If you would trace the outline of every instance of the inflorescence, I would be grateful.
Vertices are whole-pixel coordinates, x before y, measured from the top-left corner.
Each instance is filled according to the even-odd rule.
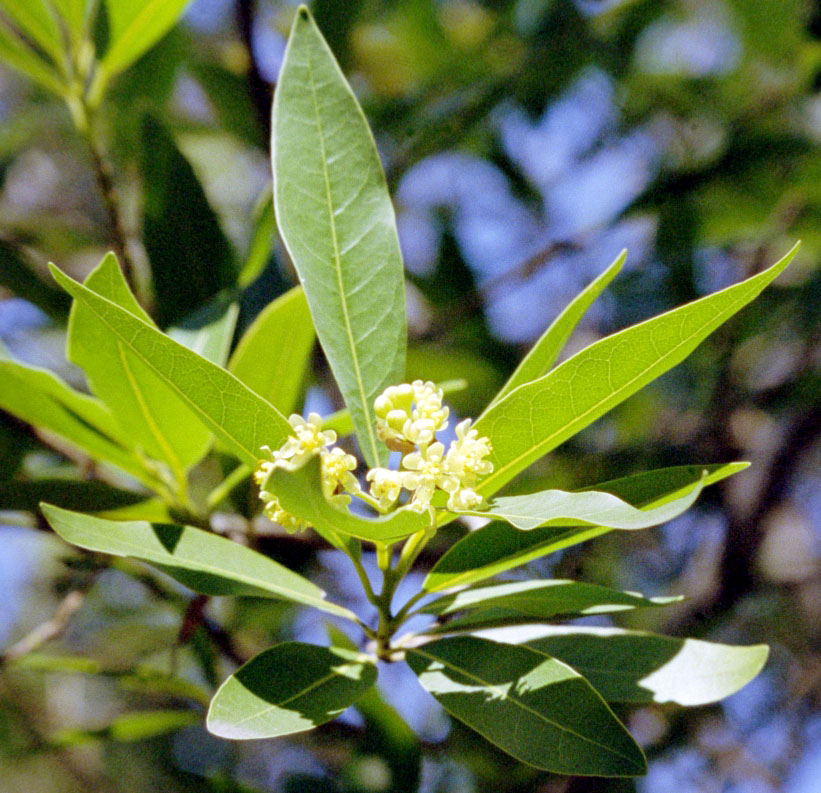
[[[484,504],[482,496],[474,489],[480,478],[492,472],[492,463],[486,459],[492,451],[488,438],[479,436],[470,418],[461,422],[455,427],[456,437],[446,451],[443,443],[436,439],[436,433],[447,428],[449,411],[442,403],[443,392],[432,383],[419,380],[412,383],[389,387],[374,401],[378,434],[389,449],[402,454],[398,469],[379,467],[368,470],[369,494],[363,491],[354,473],[358,463],[354,456],[333,445],[338,438],[333,430],[322,430],[322,418],[314,412],[305,419],[295,414],[288,419],[294,431],[279,450],[262,447],[265,458],[259,461],[254,473],[254,480],[262,488],[274,468],[294,470],[318,454],[321,459],[321,483],[325,497],[340,506],[347,506],[354,495],[361,498],[383,514],[405,506],[419,513],[429,512],[433,520],[434,510],[431,502],[438,489],[448,494],[446,509],[455,512],[475,510]],[[308,522],[283,510],[275,495],[263,489],[260,494],[266,515],[291,533],[310,527]]]

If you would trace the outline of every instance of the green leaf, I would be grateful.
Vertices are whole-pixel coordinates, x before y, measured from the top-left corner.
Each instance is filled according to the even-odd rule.
[[[267,444],[274,448],[282,445],[292,430],[287,420],[271,405],[251,391],[231,374],[184,347],[114,303],[98,295],[72,279],[51,264],[52,274],[60,285],[76,299],[91,309],[107,328],[107,332],[115,336],[138,358],[149,366],[237,456],[248,465],[256,466],[260,447]]]
[[[0,0],[0,9],[8,15],[24,34],[37,44],[58,63],[65,57],[61,33],[58,27],[53,13],[46,0]]]
[[[146,494],[115,488],[100,481],[79,481],[54,478],[29,481],[0,482],[0,502],[5,510],[23,510],[35,513],[39,512],[39,504],[43,501],[47,501],[63,508],[81,511],[108,511],[143,503],[149,498]]]
[[[376,666],[365,655],[340,648],[326,648],[299,642],[286,642],[266,650],[244,665],[226,680],[214,695],[205,723],[210,732],[224,738],[239,740],[276,737],[309,730],[338,716],[373,685],[377,676]]]
[[[224,366],[228,358],[239,312],[239,304],[216,299],[190,315],[178,325],[168,329],[168,336],[204,358],[220,366]]]
[[[59,96],[63,96],[67,88],[62,77],[32,49],[20,40],[16,33],[11,30],[0,18],[0,61],[26,75]]]
[[[263,194],[258,201],[254,211],[254,224],[251,240],[238,276],[237,282],[240,288],[245,288],[255,281],[262,272],[270,260],[277,230],[273,206],[273,196],[270,186]]]
[[[305,6],[298,10],[283,63],[274,100],[272,150],[275,207],[281,235],[303,283],[320,341],[351,415],[364,456],[370,466],[387,463],[388,449],[377,438],[373,401],[387,385],[400,382],[405,372],[406,328],[403,270],[393,210],[379,158],[363,112]]]
[[[611,527],[547,527],[524,532],[504,523],[493,523],[469,534],[453,546],[434,566],[423,583],[423,589],[432,592],[475,583],[559,550],[611,532]],[[624,499],[640,509],[654,509],[682,497],[693,489],[701,479],[703,471],[707,471],[704,486],[720,481],[748,467],[748,462],[697,466],[682,466],[656,470],[595,485],[595,489],[605,491]]]
[[[66,24],[75,41],[79,41],[85,32],[89,9],[93,0],[52,0],[55,7]]]
[[[267,400],[285,415],[292,413],[296,408],[314,344],[315,335],[308,305],[302,287],[296,287],[273,301],[262,311],[244,334],[232,356],[228,368],[233,374],[255,392]]]
[[[150,487],[157,484],[140,464],[121,436],[121,430],[105,406],[97,400],[75,391],[49,371],[28,366],[0,357],[0,407],[33,426],[56,434],[97,460],[112,463]]]
[[[27,259],[18,247],[4,240],[0,240],[0,284],[18,296],[32,303],[62,324],[66,319],[70,306],[68,296],[43,281],[35,272]]]
[[[308,522],[331,543],[339,547],[338,535],[376,542],[391,543],[402,539],[429,525],[429,517],[406,508],[400,509],[389,515],[372,518],[357,517],[345,508],[334,505],[322,493],[320,483],[320,458],[316,455],[299,468],[293,471],[275,467],[261,486],[261,490],[274,493],[285,510]]]
[[[442,616],[465,610],[485,609],[502,609],[521,615],[542,619],[548,619],[560,616],[604,614],[645,607],[663,606],[681,599],[677,597],[665,597],[647,598],[636,593],[616,591],[602,586],[568,580],[553,579],[511,582],[466,590],[439,598],[421,608],[419,612]]]
[[[490,404],[488,408],[499,401],[516,388],[543,376],[550,370],[571,334],[591,305],[621,270],[626,259],[627,251],[623,250],[610,266],[586,287],[558,316],[534,345]]]
[[[610,702],[657,703],[673,702],[685,706],[698,706],[718,701],[736,692],[756,676],[764,666],[770,649],[765,645],[735,646],[690,639],[674,638],[633,630],[571,626],[533,626],[531,638],[522,639],[530,647],[559,658],[582,674]],[[518,644],[522,629],[518,633],[510,632],[511,639]],[[491,632],[503,642],[504,631]]]
[[[95,98],[99,98],[109,78],[129,66],[173,27],[182,14],[190,0],[105,0],[109,27],[109,45],[99,66],[99,73],[91,90]]]
[[[326,601],[324,592],[308,580],[263,555],[230,540],[193,527],[137,521],[119,522],[93,517],[43,503],[42,511],[56,533],[70,543],[86,549],[123,557],[130,557],[151,564],[195,591],[217,596],[230,595],[281,599],[315,607],[326,612],[351,619],[355,616],[345,608]]]
[[[530,530],[540,527],[578,525],[605,526],[612,529],[632,530],[648,528],[669,521],[685,512],[697,499],[703,487],[703,479],[681,497],[655,508],[638,509],[609,493],[597,491],[569,492],[558,490],[546,490],[531,494],[497,498],[489,506],[487,510],[470,512],[469,514],[504,520],[521,530]]]
[[[476,488],[484,495],[491,495],[532,463],[587,426],[648,383],[685,359],[704,338],[754,298],[787,267],[797,251],[796,245],[785,257],[765,271],[736,285],[634,326],[597,342],[577,354],[540,379],[521,386],[493,406],[476,424],[479,434],[489,436],[494,446],[491,458],[495,470]]]
[[[223,289],[232,287],[236,280],[236,269],[233,251],[191,165],[179,150],[173,137],[159,122],[148,116],[143,121],[143,145],[142,170],[144,179],[143,238],[150,264],[157,305],[158,322],[162,327],[180,322]]]
[[[50,737],[50,744],[59,747],[73,747],[99,740],[110,740],[129,743],[146,740],[196,724],[201,721],[201,714],[196,710],[155,710],[151,711],[125,713],[115,718],[106,726],[91,730],[71,729],[62,730]]]
[[[185,479],[185,470],[202,457],[211,442],[211,433],[201,420],[170,386],[118,337],[111,333],[105,322],[88,306],[78,299],[72,307],[69,322],[67,346],[67,357],[85,371],[91,390],[107,404],[125,433],[151,457],[167,463],[179,482]],[[130,313],[138,320],[154,329],[153,322],[138,303],[126,283],[114,254],[109,253],[87,277],[85,287]]]
[[[607,705],[585,679],[564,663],[529,647],[505,645],[484,639],[468,636],[442,639],[407,651],[406,660],[424,687],[440,702],[447,712],[520,761],[551,772],[571,775],[634,776],[646,773],[646,762],[641,751]]]

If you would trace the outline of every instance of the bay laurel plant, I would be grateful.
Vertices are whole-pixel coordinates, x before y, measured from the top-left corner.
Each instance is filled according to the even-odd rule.
[[[365,115],[305,7],[296,13],[274,100],[272,152],[275,218],[302,283],[265,309],[230,354],[235,311],[193,334],[159,329],[133,296],[112,253],[81,284],[52,266],[53,277],[74,299],[68,331],[68,358],[84,369],[93,397],[73,390],[49,372],[0,359],[0,406],[93,458],[103,471],[118,470],[152,496],[127,507],[89,514],[46,503],[41,508],[57,535],[86,550],[145,561],[201,594],[286,600],[323,612],[333,622],[331,647],[290,641],[269,648],[229,675],[212,698],[206,724],[215,735],[237,740],[275,737],[311,729],[341,714],[377,682],[379,663],[406,663],[447,712],[523,763],[561,774],[636,776],[647,770],[643,753],[611,709],[611,704],[669,702],[690,706],[714,702],[741,688],[762,669],[766,646],[738,647],[627,630],[558,623],[572,617],[662,607],[676,598],[654,598],[570,580],[493,580],[513,568],[609,532],[638,530],[670,521],[693,505],[703,489],[746,468],[743,462],[699,464],[645,472],[571,492],[552,489],[521,495],[497,495],[515,476],[685,358],[703,339],[751,301],[787,267],[796,249],[768,269],[738,284],[602,339],[556,366],[562,348],[582,315],[623,266],[623,253],[559,315],[479,417],[452,416],[442,387],[426,380],[405,381],[406,326],[403,269],[390,197]],[[373,622],[332,600],[313,582],[266,556],[211,530],[211,516],[238,484],[251,477],[259,490],[259,509],[290,532],[313,531],[350,562],[378,616]],[[316,333],[347,408],[332,417],[292,414]],[[408,600],[397,602],[396,590],[440,527],[464,515],[491,519],[447,549]],[[236,462],[208,496],[191,491],[191,471],[209,455]],[[374,552],[383,578],[373,587],[362,554]],[[428,626],[411,633],[405,623],[428,614]]]

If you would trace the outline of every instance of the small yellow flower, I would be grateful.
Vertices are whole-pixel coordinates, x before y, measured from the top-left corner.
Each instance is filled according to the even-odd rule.
[[[323,492],[328,499],[344,505],[350,503],[350,496],[341,492],[356,493],[360,491],[359,482],[352,472],[357,468],[357,461],[355,457],[337,446],[329,450],[322,450],[321,455]]]
[[[366,479],[371,482],[370,491],[372,496],[378,500],[380,509],[386,511],[392,507],[400,496],[403,485],[403,475],[397,471],[379,467],[369,470]]]
[[[279,463],[282,467],[297,468],[325,447],[335,443],[337,435],[333,430],[322,431],[322,417],[316,413],[310,413],[307,420],[296,414],[292,414],[288,420],[294,430],[294,434],[288,438],[279,451],[275,453],[277,459],[275,464]]]
[[[442,443],[436,441],[422,451],[410,454],[403,458],[402,465],[406,470],[403,475],[403,484],[406,489],[413,491],[413,495],[409,506],[416,511],[423,512],[430,507],[430,502],[437,487],[450,494],[459,488],[460,484],[459,478],[448,471],[445,464],[444,455],[444,447]]]
[[[471,488],[463,488],[453,492],[450,496],[447,503],[447,509],[453,512],[468,511],[475,510],[481,507],[484,503],[483,497]]]
[[[471,427],[472,419],[466,419],[457,425],[456,430],[457,439],[452,441],[445,460],[448,471],[458,477],[462,487],[471,487],[476,484],[478,477],[486,475],[493,471],[493,464],[484,458],[491,454],[492,448],[489,440],[485,437],[479,437],[476,429]]]
[[[377,418],[377,430],[379,435],[390,449],[406,453],[412,451],[414,446],[425,447],[434,441],[436,432],[447,427],[448,408],[442,406],[443,392],[432,383],[418,380],[412,383],[389,387],[375,401],[374,405]]]
[[[280,525],[290,534],[303,531],[310,527],[309,523],[288,512],[283,509],[275,495],[268,492],[264,491],[260,493],[261,499],[266,502],[263,511],[266,516],[274,522]]]

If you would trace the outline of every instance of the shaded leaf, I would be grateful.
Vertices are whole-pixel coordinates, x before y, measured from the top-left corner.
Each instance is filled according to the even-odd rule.
[[[311,582],[276,562],[238,543],[193,527],[137,521],[119,522],[93,517],[43,503],[42,510],[55,532],[68,542],[86,549],[114,555],[134,558],[151,564],[195,591],[213,595],[233,595],[282,599],[308,605],[338,616],[353,618],[351,612],[324,599],[325,593]]]
[[[423,583],[423,589],[432,592],[475,583],[553,552],[611,532],[611,527],[546,527],[524,532],[504,523],[496,522],[472,532],[450,548],[434,566]],[[748,462],[697,466],[680,466],[652,471],[595,485],[596,490],[604,490],[629,502],[641,509],[653,509],[680,498],[692,490],[701,479],[703,471],[708,471],[703,486],[715,483],[748,467]]]
[[[4,509],[39,512],[39,504],[44,500],[66,509],[90,512],[106,511],[139,504],[149,499],[146,494],[116,488],[99,481],[80,481],[61,479],[42,479],[31,481],[0,482],[0,502]]]
[[[564,663],[529,647],[506,645],[475,637],[444,638],[406,651],[407,661],[424,686],[450,714],[517,759],[535,767],[561,774],[611,776],[635,776],[646,773],[646,762],[641,751],[607,705],[585,679]]]
[[[37,44],[57,62],[61,61],[64,56],[62,37],[53,13],[46,0],[0,0],[0,9],[8,15],[24,34]]]
[[[239,669],[224,682],[213,698],[206,721],[208,731],[221,737],[238,740],[275,737],[309,730],[338,716],[375,683],[377,675],[376,666],[363,654],[340,648],[326,648],[299,642],[285,642],[258,655]]]
[[[0,284],[18,296],[37,306],[58,322],[63,322],[67,316],[70,306],[70,301],[65,294],[42,281],[36,274],[17,247],[0,239]]]
[[[373,400],[387,386],[401,381],[405,370],[406,326],[403,270],[393,210],[379,158],[363,112],[305,6],[298,10],[281,69],[274,102],[272,148],[275,206],[279,229],[304,286],[318,336],[350,412],[365,459],[372,466],[387,462],[388,449],[377,439]]]
[[[0,19],[0,60],[7,65],[21,72],[41,85],[59,96],[63,95],[67,89],[61,76],[33,50],[27,45]]]
[[[714,330],[754,298],[787,267],[797,251],[797,245],[777,263],[765,271],[738,284],[634,326],[597,342],[577,354],[543,377],[519,387],[493,406],[476,424],[479,434],[489,436],[493,444],[492,460],[495,470],[478,486],[481,493],[489,496],[532,463],[587,426],[648,383],[682,361]]]
[[[238,287],[244,288],[250,285],[261,274],[271,258],[272,252],[277,230],[273,206],[273,194],[269,187],[258,201],[254,211],[254,224],[251,240],[237,279]]]

